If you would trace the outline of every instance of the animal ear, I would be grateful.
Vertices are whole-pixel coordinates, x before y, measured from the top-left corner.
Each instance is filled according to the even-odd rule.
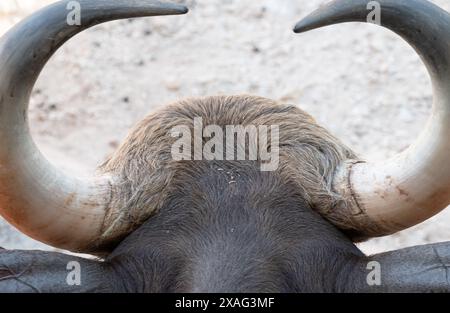
[[[296,25],[295,29],[298,33],[324,26],[346,22],[374,22],[370,17],[374,7],[367,5],[375,3],[379,16],[378,21],[381,25],[395,32],[408,42],[420,55],[428,70],[433,84],[434,98],[433,113],[419,138],[405,151],[389,160],[377,163],[358,160],[351,160],[342,165],[334,180],[334,189],[347,200],[346,205],[337,208],[338,212],[328,218],[340,228],[367,237],[386,235],[408,228],[429,218],[444,209],[450,202],[450,132],[450,15],[444,10],[425,0],[382,0],[370,2],[366,0],[335,0],[322,7],[305,18]]]
[[[374,255],[364,260],[362,260],[355,266],[351,281],[356,288],[358,292],[450,292],[450,283],[448,279],[448,264],[450,264],[450,243],[442,243],[425,245],[408,248]]]
[[[94,290],[97,292],[121,292],[116,289],[114,282],[117,278],[106,263],[53,252],[35,251],[0,250],[0,293],[31,292],[54,292],[58,293],[77,292],[90,292]]]
[[[0,214],[13,225],[29,236],[56,247],[78,252],[99,252],[113,240],[125,234],[104,234],[114,216],[118,215],[119,208],[109,207],[115,178],[106,176],[85,178],[68,176],[50,164],[36,147],[30,135],[27,116],[27,112],[31,91],[43,67],[56,50],[73,36],[88,28],[97,24],[119,19],[148,16],[183,14],[187,12],[187,8],[181,5],[145,0],[136,1],[124,0],[99,1],[95,0],[80,0],[76,1],[59,1],[43,9],[21,22],[0,39]],[[78,14],[78,18],[73,18],[73,14]],[[78,3],[74,8],[72,3]]]

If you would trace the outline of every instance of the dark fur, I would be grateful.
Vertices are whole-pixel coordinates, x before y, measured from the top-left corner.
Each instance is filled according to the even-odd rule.
[[[181,184],[190,184],[197,178],[191,175],[199,165],[199,161],[179,162],[172,159],[171,148],[176,139],[170,136],[171,129],[175,126],[186,125],[192,129],[194,117],[202,117],[204,125],[218,125],[224,127],[228,125],[279,125],[279,146],[280,150],[279,167],[271,176],[295,187],[301,198],[311,207],[339,227],[352,227],[347,216],[337,209],[345,205],[345,200],[333,191],[332,184],[335,173],[344,160],[355,158],[354,154],[326,130],[318,125],[309,114],[292,105],[283,105],[269,99],[252,96],[218,96],[183,100],[168,106],[152,114],[136,125],[117,152],[100,168],[100,172],[115,177],[113,197],[105,223],[104,237],[121,239],[139,226],[155,212],[159,211],[174,192],[174,186]],[[259,160],[246,168],[250,170],[260,169]],[[249,183],[257,185],[259,180],[255,180]],[[230,167],[238,166],[239,161]]]
[[[348,287],[346,278],[353,265],[362,255],[353,243],[309,207],[294,184],[284,181],[274,173],[256,171],[256,164],[249,162],[245,164],[201,161],[182,174],[191,177],[189,181],[181,180],[159,211],[141,227],[125,239],[107,260],[117,271],[123,283],[122,290],[145,292],[281,292],[342,291]],[[229,172],[236,176],[236,183],[230,184]]]
[[[187,100],[169,106],[147,118],[136,127],[116,154],[100,169],[120,177],[121,188],[117,193],[115,203],[126,209],[114,217],[117,225],[130,225],[130,221],[137,223],[147,214],[151,216],[140,228],[127,237],[107,260],[122,278],[123,286],[127,291],[180,292],[192,291],[243,292],[268,292],[333,291],[342,290],[351,263],[362,255],[349,239],[316,212],[330,212],[341,199],[331,191],[331,179],[338,165],[353,154],[322,128],[306,113],[293,106],[281,105],[264,98],[245,96],[232,97],[213,97]],[[172,161],[170,154],[170,148],[174,140],[169,134],[170,129],[178,124],[192,126],[193,117],[203,117],[204,125],[280,125],[280,168],[273,172],[260,172],[260,161]]]

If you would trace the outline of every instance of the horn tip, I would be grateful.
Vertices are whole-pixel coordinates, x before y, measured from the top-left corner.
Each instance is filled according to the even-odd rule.
[[[189,8],[187,6],[179,4],[164,4],[168,7],[166,8],[171,11],[171,14],[178,15],[178,14],[180,15],[185,14],[189,12]]]
[[[165,3],[157,2],[156,5],[154,1],[147,1],[149,2],[144,2],[143,5],[144,10],[148,8],[149,15],[155,15],[156,12],[159,15],[180,15],[188,13],[189,11],[188,7],[184,5],[176,3]]]
[[[307,18],[304,19],[298,22],[293,29],[294,33],[302,33],[315,29],[316,29],[321,27],[325,25],[322,23],[320,23],[320,21],[315,19],[311,19],[307,17]]]
[[[309,25],[305,24],[303,20],[302,20],[295,25],[293,29],[294,33],[298,33],[297,34],[309,31],[310,30]]]
[[[189,12],[189,8],[187,6],[181,5],[180,5],[177,11],[178,14],[187,14]]]

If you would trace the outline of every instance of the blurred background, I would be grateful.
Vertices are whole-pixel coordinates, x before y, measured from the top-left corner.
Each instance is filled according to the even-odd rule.
[[[113,22],[90,29],[70,41],[52,58],[39,79],[30,103],[30,119],[33,136],[47,157],[66,171],[81,174],[92,172],[122,141],[130,127],[153,110],[179,98],[204,95],[250,93],[297,105],[314,116],[318,122],[367,159],[381,160],[405,149],[419,133],[431,111],[432,95],[428,76],[416,53],[398,36],[378,26],[366,24],[343,24],[298,35],[293,34],[292,29],[295,22],[325,2],[324,0],[178,0],[191,8],[187,16],[145,18]],[[450,240],[450,209],[422,224],[392,236],[372,240],[359,245],[364,252],[373,253],[425,243]],[[50,0],[0,0],[0,35],[30,13],[54,1]],[[15,230],[0,218],[0,246],[12,249],[53,249],[30,239]],[[450,11],[450,2],[446,0],[432,0],[438,5]]]

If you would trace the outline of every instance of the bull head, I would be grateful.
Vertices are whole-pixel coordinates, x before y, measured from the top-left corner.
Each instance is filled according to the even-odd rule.
[[[143,212],[132,221],[122,219],[124,207],[116,198],[122,183],[120,175],[112,166],[103,168],[99,175],[87,178],[67,176],[53,166],[43,157],[30,136],[27,118],[27,110],[32,89],[44,65],[58,48],[71,37],[92,26],[116,19],[146,16],[181,14],[188,12],[184,6],[165,4],[148,0],[133,1],[123,0],[99,1],[79,0],[83,11],[81,26],[68,25],[66,19],[68,1],[60,1],[36,13],[9,31],[0,42],[0,214],[23,233],[53,246],[73,251],[97,254],[108,252],[122,239],[132,232],[148,218],[151,212]],[[330,189],[344,199],[331,208],[314,207],[323,217],[356,240],[394,233],[426,220],[446,207],[450,202],[450,164],[447,159],[450,155],[450,68],[449,41],[450,17],[448,13],[425,0],[380,0],[382,19],[382,25],[394,31],[410,43],[422,57],[432,79],[435,99],[433,113],[421,136],[409,149],[389,160],[377,164],[358,159],[351,153],[347,154],[332,178]],[[365,22],[367,18],[367,0],[336,0],[321,8],[297,24],[295,29],[297,33],[328,25],[345,22]],[[417,256],[417,251],[404,256]],[[95,272],[97,265],[89,265]],[[388,255],[380,258],[391,259]]]

